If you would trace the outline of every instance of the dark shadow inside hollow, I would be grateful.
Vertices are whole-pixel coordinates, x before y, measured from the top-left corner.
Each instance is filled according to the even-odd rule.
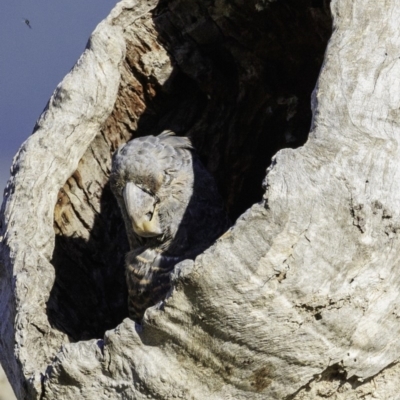
[[[273,155],[282,148],[295,148],[304,144],[307,139],[311,120],[310,97],[318,77],[332,25],[329,2],[324,0],[248,1],[225,2],[227,12],[218,14],[217,5],[222,8],[221,2],[209,1],[195,2],[175,0],[161,3],[154,13],[154,19],[160,39],[169,51],[177,69],[193,80],[206,98],[207,102],[201,115],[193,127],[180,133],[191,136],[195,146],[208,169],[216,178],[230,216],[234,220],[248,208],[262,197],[261,183]]]
[[[94,224],[90,231],[89,240],[74,234],[70,236],[57,234],[55,238],[55,247],[52,260],[56,274],[54,283],[47,306],[47,312],[50,323],[56,328],[68,334],[72,341],[102,337],[106,329],[112,329],[127,316],[127,291],[124,270],[124,255],[129,248],[122,219],[118,211],[118,206],[108,185],[103,190],[100,200],[101,213],[95,216]],[[62,212],[61,220],[65,225],[66,219],[71,218],[73,210],[68,210],[69,202]],[[60,198],[67,201],[68,193],[63,190]]]
[[[119,145],[135,137],[159,133],[167,128],[181,135],[190,136],[202,162],[214,177],[232,222],[262,196],[262,180],[274,154],[281,149],[299,147],[306,142],[311,122],[310,100],[323,60],[332,25],[328,0],[244,1],[213,1],[170,0],[160,2],[152,14],[159,42],[168,50],[174,71],[163,86],[144,75],[136,58],[136,50],[128,42],[124,76],[134,77],[121,88],[114,110],[73,176],[64,187],[56,219],[56,243],[52,262],[57,276],[48,303],[48,314],[50,323],[76,340],[101,337],[106,330],[114,327],[127,316],[127,299],[123,260],[128,248],[122,219],[107,182],[111,155]],[[145,108],[138,119],[136,108],[144,102]],[[90,163],[94,158],[99,172],[94,172]],[[136,101],[133,93],[142,93],[141,103]],[[99,187],[94,194],[90,182],[94,182]],[[83,205],[71,207],[77,197]]]

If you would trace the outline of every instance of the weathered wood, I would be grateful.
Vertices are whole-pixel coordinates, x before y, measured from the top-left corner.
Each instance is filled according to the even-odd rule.
[[[3,367],[2,369],[0,365],[0,400],[16,400],[15,396],[11,387],[4,372]]]
[[[387,2],[377,7],[373,0],[320,0],[257,1],[197,0],[143,1],[123,0],[97,28],[83,57],[55,91],[31,138],[22,147],[16,159],[3,203],[1,224],[0,295],[0,358],[19,398],[40,399],[172,398],[199,399],[241,399],[396,398],[400,384],[397,371],[399,282],[398,259],[400,215],[397,111],[400,107],[397,70],[400,39],[397,28],[400,5]],[[174,270],[174,289],[163,305],[149,309],[141,327],[127,317],[123,257],[128,247],[122,221],[108,185],[111,155],[119,145],[139,135],[157,134],[165,128],[190,136],[208,170],[214,175],[231,217],[237,220],[233,228],[194,261],[181,262]],[[312,98],[313,125],[309,100],[322,65],[321,73]]]

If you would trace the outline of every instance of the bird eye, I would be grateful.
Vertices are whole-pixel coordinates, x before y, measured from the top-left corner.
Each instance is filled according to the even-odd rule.
[[[138,187],[144,192],[150,195],[150,196],[154,196],[154,193],[149,189],[142,184],[137,184],[137,188]]]
[[[148,212],[147,214],[146,212],[146,216],[150,222],[152,220],[153,214],[152,212]]]

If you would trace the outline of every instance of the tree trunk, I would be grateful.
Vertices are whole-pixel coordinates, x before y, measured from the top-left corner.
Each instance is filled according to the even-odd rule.
[[[122,0],[94,32],[83,55],[55,91],[29,139],[22,146],[15,160],[2,207],[0,233],[0,358],[18,399],[78,399],[309,399],[396,398],[399,387],[400,276],[399,264],[400,196],[399,127],[397,121],[400,105],[399,71],[400,37],[398,27],[400,4],[389,2],[377,5],[369,0],[184,0]],[[134,137],[159,133],[166,128],[190,137],[206,168],[214,175],[234,226],[194,261],[182,261],[172,273],[173,289],[163,305],[148,309],[141,326],[127,318],[127,292],[124,274],[124,254],[129,250],[123,222],[108,182],[112,153],[122,144]]]
[[[0,400],[16,400],[16,398],[4,372],[3,367],[2,369],[0,365]]]

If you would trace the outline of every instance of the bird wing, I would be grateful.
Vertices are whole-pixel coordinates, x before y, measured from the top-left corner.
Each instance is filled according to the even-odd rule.
[[[126,257],[127,279],[129,294],[129,300],[128,305],[130,318],[137,321],[141,320],[146,309],[156,304],[160,301],[164,299],[171,287],[170,277],[170,273],[176,263],[182,260],[181,258],[164,256],[155,250],[147,248],[146,250],[140,249],[129,252]]]

